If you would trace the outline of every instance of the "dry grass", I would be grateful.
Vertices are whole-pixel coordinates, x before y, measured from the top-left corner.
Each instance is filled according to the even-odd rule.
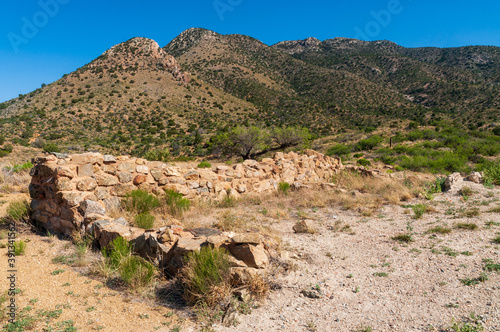
[[[10,163],[0,163],[0,193],[5,193],[9,194],[18,191],[24,193],[28,193],[29,185],[31,181],[31,177],[28,170],[25,170],[17,172],[12,171],[14,165]]]

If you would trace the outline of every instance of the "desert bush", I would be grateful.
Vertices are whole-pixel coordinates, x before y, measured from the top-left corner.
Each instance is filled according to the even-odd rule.
[[[280,182],[278,185],[278,192],[281,194],[286,196],[288,193],[290,189],[290,184],[286,182]]]
[[[358,164],[362,166],[370,166],[371,164],[372,163],[368,160],[363,158],[364,159],[360,159],[357,161],[357,165]]]
[[[229,263],[228,256],[225,250],[221,248],[204,247],[198,252],[190,253],[186,258],[185,264],[180,273],[182,282],[184,286],[184,292],[186,301],[191,304],[205,304],[209,306],[213,306],[230,295],[229,273]]]
[[[196,166],[199,168],[210,168],[212,167],[210,163],[209,162],[205,162],[205,161],[200,163]]]
[[[162,149],[153,149],[148,151],[143,154],[144,158],[150,161],[159,161],[166,162],[170,160],[170,151],[167,147]]]
[[[134,220],[137,226],[141,228],[148,229],[152,229],[154,226],[155,221],[155,217],[150,214],[147,212],[143,213],[142,213],[135,216]]]
[[[356,144],[355,148],[357,151],[370,150],[374,149],[376,147],[382,143],[384,139],[380,136],[379,135],[375,135],[363,140],[361,140]]]
[[[33,168],[33,164],[31,162],[27,162],[21,165],[17,165],[10,167],[5,167],[5,168],[8,172],[19,173],[17,172],[27,171]]]
[[[11,202],[7,208],[7,214],[5,218],[6,221],[18,223],[27,223],[29,219],[29,202],[25,200],[18,200],[20,201],[15,201]]]
[[[128,211],[136,212],[138,214],[142,214],[150,212],[161,205],[157,197],[154,195],[142,190],[134,190],[126,195],[124,202],[126,207]]]
[[[43,146],[43,151],[48,153],[55,152],[60,152],[60,148],[54,143],[48,143]]]
[[[484,182],[487,183],[491,184],[500,185],[500,162],[492,163],[493,162],[486,164],[483,169],[484,175]]]
[[[165,190],[164,200],[170,214],[175,217],[181,217],[183,213],[188,210],[190,206],[190,202],[188,199],[184,198],[182,194],[178,193],[174,190]]]
[[[352,152],[353,150],[352,146],[350,146],[342,144],[338,144],[334,146],[329,148],[326,153],[326,155],[331,156],[341,156],[346,155]]]
[[[420,219],[427,210],[427,205],[423,204],[417,204],[412,207],[416,219]]]
[[[25,241],[21,240],[20,241],[16,241],[14,244],[14,251],[16,256],[24,255],[27,245]]]
[[[114,269],[118,269],[122,262],[126,257],[130,256],[132,251],[130,245],[127,240],[120,236],[116,238],[111,242],[110,248],[103,248],[101,251],[106,260],[106,262],[110,267]]]

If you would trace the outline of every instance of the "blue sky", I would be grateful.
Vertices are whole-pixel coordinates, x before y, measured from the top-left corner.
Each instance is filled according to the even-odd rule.
[[[125,0],[24,0],[20,1],[4,1],[0,15],[0,102],[34,90],[44,83],[50,83],[94,59],[115,44],[137,36],[152,38],[163,46],[180,33],[191,27],[202,27],[224,34],[236,33],[249,35],[270,45],[283,40],[303,39],[312,36],[322,40],[337,37],[361,38],[367,40],[387,39],[408,47],[428,46],[449,47],[472,45],[491,45],[500,46],[500,1],[485,1],[477,2],[460,0],[450,1],[410,0],[306,1],[289,1],[238,0],[164,1],[148,0],[137,1]]]

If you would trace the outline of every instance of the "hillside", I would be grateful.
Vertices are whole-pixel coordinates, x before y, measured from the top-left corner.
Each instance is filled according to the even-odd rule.
[[[33,92],[10,101],[3,104],[2,117],[0,124],[6,136],[18,137],[15,143],[25,144],[34,141],[39,137],[46,141],[53,141],[70,146],[76,150],[99,147],[106,151],[118,151],[123,154],[133,152],[138,153],[148,150],[149,145],[160,146],[168,145],[190,146],[197,130],[202,133],[214,130],[218,123],[230,120],[243,122],[254,110],[252,105],[201,82],[197,81],[184,72],[173,57],[167,54],[152,40],[144,38],[135,38],[110,48],[95,60],[58,80]]]
[[[423,125],[432,124],[440,120],[450,120],[471,130],[487,130],[497,126],[500,103],[500,48],[481,46],[443,49],[433,48],[405,48],[388,41],[366,42],[342,37],[323,41],[313,38],[297,41],[285,41],[269,46],[251,37],[240,35],[223,35],[205,29],[193,28],[182,33],[162,49],[155,41],[145,38],[135,38],[112,47],[95,60],[54,82],[30,93],[0,104],[0,128],[7,141],[20,145],[55,143],[73,150],[98,150],[102,152],[143,155],[153,148],[169,147],[174,155],[204,155],[210,135],[237,124],[266,126],[299,125],[308,127],[315,136],[326,136],[352,130],[372,130],[381,126],[403,127],[411,120]]]

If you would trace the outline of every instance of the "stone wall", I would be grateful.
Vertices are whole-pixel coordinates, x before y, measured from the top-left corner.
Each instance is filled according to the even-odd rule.
[[[278,153],[272,158],[266,158],[259,162],[251,160],[232,166],[216,166],[210,169],[189,169],[127,156],[116,157],[97,153],[70,155],[54,153],[32,161],[35,165],[31,172],[32,180],[29,190],[31,198],[32,221],[50,232],[70,235],[74,232],[92,234],[102,247],[108,246],[115,237],[121,236],[132,242],[136,251],[174,273],[182,261],[179,257],[204,245],[223,246],[235,257],[234,268],[263,268],[266,264],[265,244],[258,234],[229,234],[210,229],[185,230],[179,226],[172,226],[151,230],[132,228],[124,218],[112,219],[107,212],[119,206],[122,198],[128,193],[137,189],[160,193],[167,189],[175,190],[189,199],[221,199],[228,195],[239,197],[247,193],[262,193],[276,191],[280,182],[286,182],[297,188],[313,183],[329,183],[334,174],[340,171],[343,166],[339,159],[329,157],[311,150],[306,150],[304,155]],[[236,278],[243,279],[241,272]]]
[[[106,211],[120,203],[120,199],[133,190],[140,189],[158,193],[166,189],[172,189],[190,199],[203,198],[220,199],[229,194],[237,198],[243,194],[251,192],[260,193],[277,190],[279,182],[287,182],[296,188],[311,183],[329,182],[332,176],[342,168],[341,161],[307,149],[303,155],[277,153],[274,158],[266,158],[259,162],[251,160],[232,166],[218,166],[211,169],[190,169],[177,167],[160,162],[149,162],[144,159],[134,158],[125,156],[117,157],[95,153],[88,153],[76,155],[53,154],[34,160],[35,166],[32,171],[32,181],[30,187],[30,195],[32,199],[32,219],[48,230],[69,235],[75,230],[87,231],[92,222],[98,219],[108,219]]]

